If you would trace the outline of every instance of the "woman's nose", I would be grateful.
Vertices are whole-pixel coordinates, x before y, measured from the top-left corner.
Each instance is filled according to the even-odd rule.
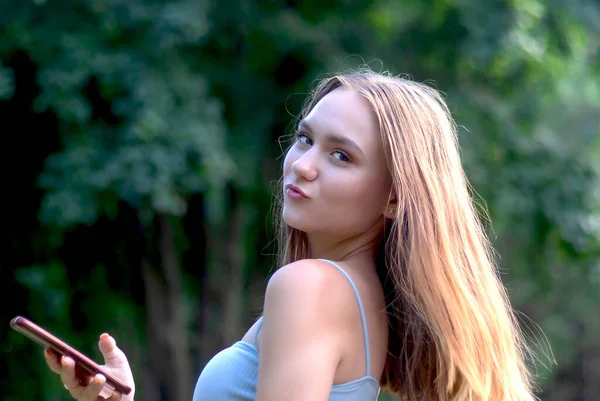
[[[317,162],[316,158],[317,154],[314,147],[303,154],[297,160],[293,162],[292,166],[292,170],[296,176],[301,177],[309,181],[316,179],[318,175]]]

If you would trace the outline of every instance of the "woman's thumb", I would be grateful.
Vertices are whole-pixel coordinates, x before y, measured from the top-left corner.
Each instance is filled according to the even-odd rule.
[[[100,350],[103,355],[105,362],[108,366],[122,363],[123,354],[116,345],[116,342],[114,338],[105,333],[100,336],[99,347]]]

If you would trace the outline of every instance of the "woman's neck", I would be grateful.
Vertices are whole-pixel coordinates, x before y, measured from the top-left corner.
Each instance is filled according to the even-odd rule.
[[[337,261],[344,261],[359,258],[367,258],[373,261],[376,256],[378,247],[383,237],[383,233],[378,229],[372,229],[355,237],[342,237],[336,238],[328,234],[307,233],[309,252],[309,257],[315,259],[327,259]]]

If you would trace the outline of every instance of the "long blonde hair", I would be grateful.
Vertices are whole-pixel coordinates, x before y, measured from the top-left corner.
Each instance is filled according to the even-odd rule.
[[[386,228],[377,263],[378,272],[384,288],[389,319],[388,357],[381,380],[381,387],[407,401],[533,401],[531,378],[524,360],[528,352],[504,287],[497,273],[492,250],[475,209],[460,159],[455,125],[440,94],[428,86],[405,79],[367,70],[330,77],[321,81],[304,105],[302,117],[306,117],[312,109],[326,94],[339,87],[355,91],[368,100],[377,118],[398,204],[395,219]],[[286,225],[279,214],[279,266],[310,257],[306,234]]]

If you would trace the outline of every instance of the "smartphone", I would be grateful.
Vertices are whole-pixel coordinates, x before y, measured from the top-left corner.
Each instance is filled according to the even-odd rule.
[[[124,395],[128,395],[131,391],[131,388],[120,380],[109,373],[101,366],[85,355],[63,341],[29,320],[20,316],[16,316],[10,323],[10,327],[46,348],[50,348],[64,356],[68,356],[74,360],[77,365],[92,375],[101,374],[107,379],[103,389],[103,393],[111,394],[113,389]]]

